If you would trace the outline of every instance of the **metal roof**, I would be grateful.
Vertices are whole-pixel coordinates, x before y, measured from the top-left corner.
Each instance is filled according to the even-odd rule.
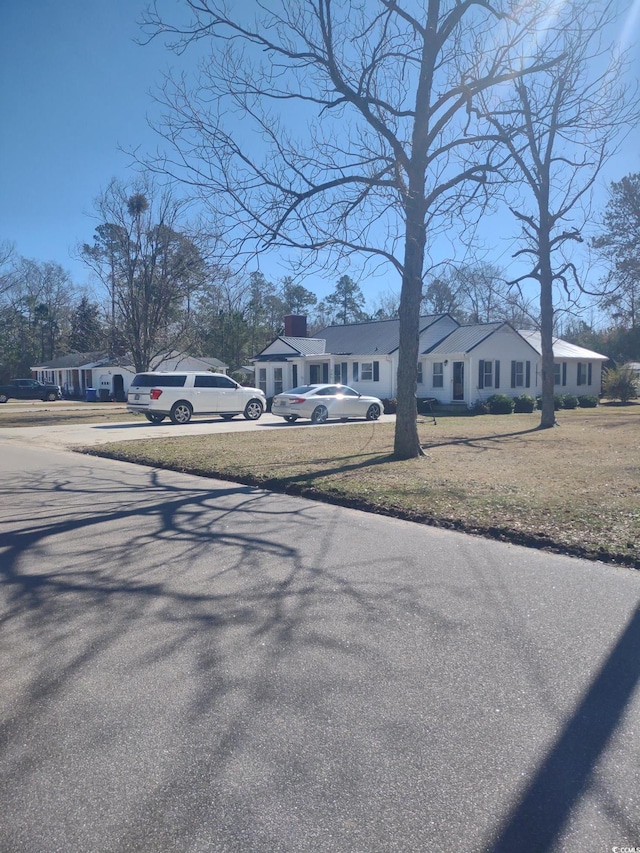
[[[553,338],[553,357],[559,359],[566,358],[581,359],[587,361],[599,360],[606,361],[608,357],[603,355],[567,342],[558,338]],[[542,353],[541,344],[541,337],[540,332],[528,330],[518,330],[518,333],[535,349],[538,354]]]
[[[457,353],[467,353],[497,330],[506,325],[502,322],[464,325],[453,331],[445,338],[430,349],[424,350],[424,354],[435,355],[449,355]]]
[[[326,343],[324,339],[315,338],[280,336],[281,340],[290,346],[302,355],[323,354],[326,350]]]
[[[317,333],[318,337],[324,338],[326,342],[326,352],[336,355],[362,355],[389,354],[396,351],[399,346],[399,319],[390,319],[342,325],[337,325],[326,327]],[[423,316],[419,318],[419,328],[421,333],[438,320],[448,315],[445,314]]]

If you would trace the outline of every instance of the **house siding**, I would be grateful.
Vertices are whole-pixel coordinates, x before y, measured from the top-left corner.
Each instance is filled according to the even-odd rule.
[[[425,319],[420,337],[419,376],[416,391],[418,398],[431,397],[444,404],[454,403],[471,406],[478,400],[485,400],[497,392],[514,397],[525,393],[535,397],[541,393],[541,358],[539,352],[539,333],[517,331],[506,322],[460,326],[448,315]],[[361,392],[383,398],[394,398],[397,392],[398,341],[392,342],[396,328],[387,321],[353,325],[353,340],[349,338],[350,327],[330,327],[326,334],[336,340],[333,354],[328,339],[326,351],[293,356],[285,341],[275,340],[252,361],[265,372],[264,390],[268,398],[274,394],[274,368],[282,368],[284,389],[312,382],[345,382]],[[602,365],[606,357],[558,340],[554,342],[561,384],[555,393],[570,394],[599,394]],[[369,374],[363,374],[363,363],[378,364]],[[380,351],[374,346],[376,327],[380,330]],[[293,376],[293,365],[297,366],[297,382]],[[357,353],[358,340],[362,345],[363,352]],[[383,351],[383,336],[388,348]]]

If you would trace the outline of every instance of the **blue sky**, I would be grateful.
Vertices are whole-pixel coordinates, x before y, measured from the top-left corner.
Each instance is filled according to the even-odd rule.
[[[146,123],[155,107],[149,93],[159,82],[161,73],[191,60],[176,58],[159,42],[142,47],[134,43],[140,32],[137,23],[146,0],[0,0],[0,164],[0,241],[12,241],[20,255],[40,261],[56,261],[69,270],[78,285],[89,280],[85,266],[72,256],[78,243],[91,240],[95,221],[91,216],[93,201],[113,176],[126,179],[131,175],[130,158],[118,148],[152,150],[159,140]],[[640,172],[640,141],[636,132],[627,140],[619,157],[609,165],[600,184],[604,185],[630,172]],[[322,296],[333,288],[333,281],[307,280],[304,285]],[[634,52],[633,77],[640,78],[640,61],[637,47]],[[287,272],[274,265],[264,273],[275,279]],[[497,248],[496,255],[504,265],[509,257]],[[383,292],[390,289],[383,279],[375,286]],[[640,0],[622,4],[637,11]],[[640,24],[636,13],[634,30]],[[371,302],[374,294],[365,292]]]

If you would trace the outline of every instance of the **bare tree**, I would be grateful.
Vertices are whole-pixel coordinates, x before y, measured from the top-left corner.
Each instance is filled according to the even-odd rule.
[[[96,230],[93,243],[83,245],[81,254],[88,266],[95,271],[109,293],[111,305],[112,342],[119,338],[127,347],[137,371],[146,370],[173,349],[184,347],[191,318],[191,302],[202,284],[204,273],[203,258],[192,238],[188,237],[180,227],[184,203],[176,200],[168,190],[159,191],[149,182],[138,183],[132,188],[114,179],[96,203],[96,211],[101,221]]]
[[[408,459],[421,454],[416,421],[416,390],[419,314],[426,250],[438,232],[456,222],[467,223],[485,194],[491,136],[471,108],[477,96],[548,63],[549,57],[528,56],[526,46],[549,5],[539,0],[524,4],[510,0],[385,0],[357,3],[346,0],[282,0],[252,5],[258,16],[250,21],[246,4],[232,14],[218,0],[183,0],[190,20],[183,25],[167,20],[156,2],[146,13],[144,23],[148,37],[174,38],[173,46],[179,53],[202,39],[213,43],[192,91],[184,79],[166,83],[161,98],[167,119],[159,129],[169,147],[151,166],[192,186],[227,223],[226,235],[230,252],[284,248],[303,251],[329,265],[355,253],[390,264],[402,278],[395,456]],[[553,36],[547,33],[545,48],[551,55]]]
[[[536,280],[540,291],[540,323],[542,358],[542,398],[541,429],[555,425],[553,332],[554,328],[554,288],[560,284],[567,294],[573,285],[580,289],[578,273],[569,251],[570,245],[583,240],[581,232],[587,216],[587,201],[595,180],[611,152],[618,132],[633,119],[638,110],[621,81],[622,63],[610,46],[604,46],[601,35],[613,21],[612,2],[590,3],[588,10],[582,2],[566,3],[555,23],[562,52],[559,64],[515,80],[513,100],[500,103],[484,92],[481,98],[485,118],[491,123],[510,156],[501,176],[508,182],[507,200],[512,213],[521,226],[520,247],[515,256],[527,260],[527,269],[514,281]],[[607,66],[604,60],[613,54],[614,60]]]

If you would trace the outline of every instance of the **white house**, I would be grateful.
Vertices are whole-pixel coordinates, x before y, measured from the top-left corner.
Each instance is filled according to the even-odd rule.
[[[106,352],[95,352],[91,353],[74,353],[31,367],[31,370],[40,381],[59,384],[65,396],[84,397],[88,389],[95,389],[97,399],[113,399],[122,401],[126,400],[127,391],[136,372],[129,359],[110,359]],[[214,372],[226,373],[228,366],[214,358],[187,356],[176,353],[164,358],[157,366],[152,368],[164,371],[183,370],[208,370]]]
[[[514,397],[521,394],[538,395],[542,392],[540,333],[531,331],[518,331],[507,322],[461,325],[449,313],[420,317],[420,325],[417,396],[433,398],[444,404],[457,403],[469,406],[496,393],[503,393]],[[385,320],[326,327],[313,338],[306,337],[306,318],[293,315],[285,318],[285,332],[252,359],[256,369],[256,383],[268,397],[302,384],[332,382],[347,384],[362,392],[384,398],[395,398],[397,391],[396,377],[399,341],[399,320]],[[557,394],[600,394],[602,365],[608,357],[554,338],[555,385]]]

